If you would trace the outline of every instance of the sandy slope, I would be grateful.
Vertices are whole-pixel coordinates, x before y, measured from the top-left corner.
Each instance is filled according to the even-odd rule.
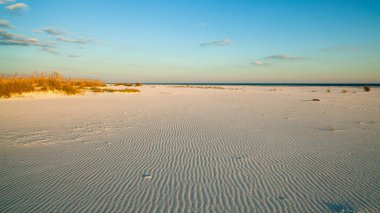
[[[269,91],[268,87],[227,87],[223,89],[176,88],[169,86],[143,86],[141,94],[104,94],[69,97],[29,98],[0,101],[0,212],[29,211],[33,212],[48,211],[76,212],[87,210],[91,212],[150,212],[154,211],[225,212],[380,212],[380,89],[368,93],[362,92],[357,88],[347,88],[348,93],[341,93],[342,88],[330,88],[332,93],[325,93],[326,88],[304,88],[284,87],[276,91]],[[319,98],[321,102],[311,102],[312,98]]]

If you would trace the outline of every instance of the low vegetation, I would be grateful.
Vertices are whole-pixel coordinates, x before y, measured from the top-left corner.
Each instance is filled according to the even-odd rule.
[[[276,91],[282,91],[282,89],[278,88],[271,88],[273,89],[270,89],[268,90],[273,92]]]
[[[190,88],[205,89],[209,89],[226,90],[242,90],[242,88],[225,87],[219,86],[204,86],[188,85],[175,85],[172,87],[177,88]]]
[[[141,91],[137,89],[122,89],[124,90],[115,91],[117,92],[132,93],[137,93]]]
[[[130,83],[116,83],[113,85],[118,86],[126,86],[130,87],[134,85]]]
[[[134,83],[136,84],[128,83],[116,83],[113,85],[118,86],[125,86],[129,87],[136,86],[136,87],[139,86],[143,86],[143,84],[141,83]]]
[[[96,87],[91,87],[90,90],[95,93],[102,93],[105,91],[103,89]]]
[[[178,88],[192,88],[207,89],[225,89],[224,87],[216,86],[200,86],[184,85],[176,85],[173,87]]]
[[[91,87],[90,90],[95,93],[105,93],[103,92],[111,93],[115,92],[132,93],[136,93],[141,92],[139,91],[141,90],[128,88],[120,90],[108,88],[101,88],[95,87]]]
[[[368,86],[364,86],[363,89],[365,92],[370,92],[371,90],[372,89]]]
[[[112,92],[116,92],[133,93],[140,92],[139,90],[130,88],[119,90],[112,89],[106,88],[98,88],[101,87],[106,87],[106,84],[99,80],[89,79],[65,78],[60,74],[56,72],[50,74],[42,73],[36,73],[29,75],[0,75],[0,98],[9,98],[15,95],[20,94],[34,92],[45,92],[49,91],[67,94],[67,95],[71,95],[80,94],[85,91],[91,91],[95,93]]]
[[[333,131],[334,132],[338,130],[334,127],[329,126],[329,128],[328,126],[325,130],[329,131]]]

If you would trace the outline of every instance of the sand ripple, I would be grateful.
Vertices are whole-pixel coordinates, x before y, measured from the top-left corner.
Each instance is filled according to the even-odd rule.
[[[288,103],[289,96],[273,95],[278,104],[270,104],[266,101],[267,91],[255,93],[248,90],[238,96],[238,91],[196,90],[196,96],[184,89],[176,91],[164,91],[145,96],[107,96],[84,97],[90,100],[68,99],[49,100],[60,107],[63,101],[72,101],[76,110],[55,109],[51,112],[37,111],[45,101],[32,101],[28,107],[37,115],[22,119],[24,109],[15,102],[16,111],[3,118],[15,120],[9,126],[0,122],[1,161],[0,186],[0,212],[223,212],[379,212],[380,194],[379,137],[379,125],[367,122],[378,115],[364,110],[360,116],[348,118],[339,116],[311,121],[304,116],[325,110],[333,112],[340,109],[338,105],[327,109],[309,102],[292,102],[302,99],[297,96]],[[327,131],[322,128],[334,124],[345,131]],[[61,113],[60,117],[49,116],[49,113]],[[79,113],[90,109],[88,114]],[[366,120],[356,118],[367,116]],[[96,103],[98,108],[90,108]]]

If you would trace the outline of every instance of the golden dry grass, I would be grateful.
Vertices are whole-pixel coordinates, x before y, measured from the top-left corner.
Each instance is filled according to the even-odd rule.
[[[90,90],[95,93],[102,93],[105,91],[103,89],[96,87],[91,87]]]
[[[120,90],[114,89],[106,88],[101,90],[104,92],[108,92],[111,93],[116,92],[131,93],[137,93],[141,91],[137,89],[132,89],[128,88]]]
[[[78,94],[82,92],[83,88],[88,87],[106,86],[102,81],[93,79],[83,79],[65,78],[60,73],[55,72],[50,74],[42,73],[36,73],[28,75],[0,75],[0,98],[9,98],[16,94],[20,94],[37,91],[48,91],[61,92],[65,94],[70,95]]]
[[[134,83],[136,84],[128,83],[122,83],[118,82],[113,84],[116,86],[125,86],[129,87],[136,86],[134,87],[143,86],[143,84],[141,83]]]
[[[116,83],[113,85],[118,86],[126,86],[130,87],[134,85],[130,83]]]
[[[119,92],[130,93],[137,93],[141,91],[137,89],[124,89]]]

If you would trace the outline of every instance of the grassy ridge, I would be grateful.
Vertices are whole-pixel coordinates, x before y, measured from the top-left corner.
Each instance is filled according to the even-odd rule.
[[[13,95],[37,91],[50,91],[61,92],[68,95],[72,95],[81,93],[83,88],[87,87],[91,87],[106,86],[102,81],[93,79],[80,79],[66,78],[56,72],[50,74],[42,73],[37,73],[29,75],[0,75],[0,97],[9,98]]]

